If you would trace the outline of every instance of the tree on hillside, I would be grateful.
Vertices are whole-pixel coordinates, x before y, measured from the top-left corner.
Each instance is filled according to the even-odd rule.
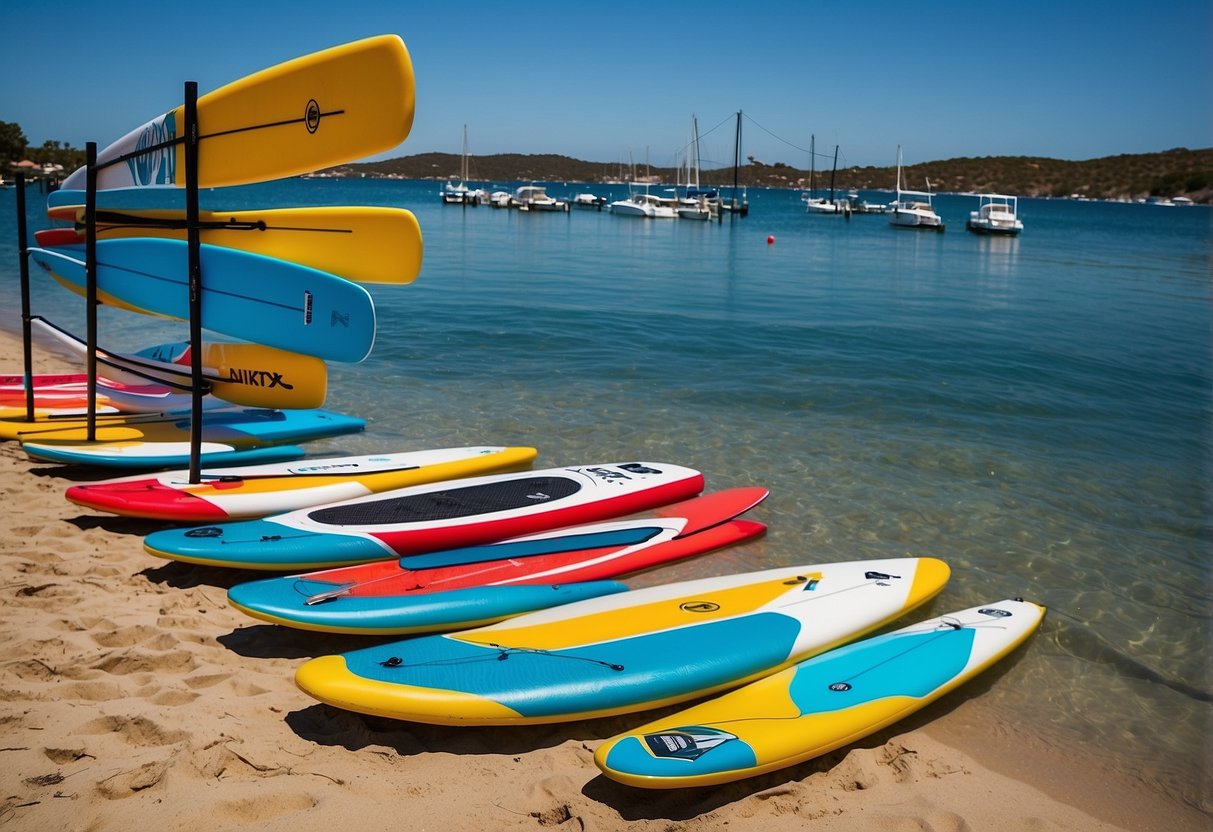
[[[10,163],[19,161],[25,156],[28,140],[18,124],[0,121],[0,162],[6,170]]]

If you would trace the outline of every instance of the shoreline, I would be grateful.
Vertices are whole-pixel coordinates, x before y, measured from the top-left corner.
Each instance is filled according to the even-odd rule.
[[[529,728],[454,729],[365,717],[319,705],[293,687],[292,670],[307,657],[353,648],[359,640],[257,624],[226,605],[224,590],[251,575],[159,561],[141,550],[140,536],[165,524],[86,514],[61,498],[72,472],[28,460],[13,442],[0,445],[0,488],[7,497],[5,558],[0,558],[5,607],[0,636],[8,646],[0,675],[6,736],[0,759],[5,792],[0,823],[14,829],[194,829],[202,812],[214,828],[319,830],[353,816],[367,829],[398,827],[402,808],[412,829],[576,829],[793,830],[812,820],[818,829],[846,832],[916,829],[1177,830],[1203,828],[1209,817],[1125,775],[1116,775],[999,720],[981,704],[979,680],[900,724],[804,765],[715,789],[649,792],[619,786],[599,775],[590,757],[598,742],[638,721],[637,715]],[[20,372],[20,340],[10,330],[0,330],[0,368]],[[63,360],[35,349],[35,371],[75,369]]]

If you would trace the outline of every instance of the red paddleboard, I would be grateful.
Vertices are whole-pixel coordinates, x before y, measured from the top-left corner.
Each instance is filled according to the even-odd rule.
[[[109,405],[111,410],[134,413],[139,412],[156,412],[179,407],[190,407],[190,396],[162,385],[152,384],[138,385],[97,377],[97,402]],[[83,373],[37,374],[32,376],[35,408],[47,408],[59,410],[83,409],[88,407],[87,385],[88,375]],[[24,408],[26,404],[26,390],[23,374],[0,375],[0,408]]]
[[[228,592],[230,603],[255,618],[308,630],[376,634],[406,634],[444,629],[462,629],[548,606],[617,591],[623,586],[604,580],[752,539],[766,531],[764,524],[735,518],[765,499],[768,492],[762,488],[740,488],[698,497],[660,509],[647,517],[571,527],[487,545],[252,582],[236,586]]]

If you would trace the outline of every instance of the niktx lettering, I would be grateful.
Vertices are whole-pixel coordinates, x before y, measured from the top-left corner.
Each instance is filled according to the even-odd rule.
[[[294,386],[284,381],[282,373],[269,371],[235,368],[229,368],[227,381],[253,387],[275,388],[280,387],[286,390],[293,390]]]
[[[161,118],[153,121],[144,127],[136,142],[133,156],[127,162],[133,182],[138,186],[171,185],[176,184],[176,162],[175,141],[177,136],[175,126],[175,112],[170,112]]]

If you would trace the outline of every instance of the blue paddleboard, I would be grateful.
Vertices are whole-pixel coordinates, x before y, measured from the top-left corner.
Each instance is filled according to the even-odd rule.
[[[207,329],[282,349],[336,361],[362,361],[371,351],[376,330],[373,300],[363,287],[334,275],[276,258],[205,244],[201,246],[202,296],[202,325]],[[133,238],[97,242],[97,286],[103,300],[146,313],[185,319],[189,317],[187,243],[181,240]],[[79,292],[86,286],[85,262],[63,251],[33,248],[29,254],[37,265]]]

